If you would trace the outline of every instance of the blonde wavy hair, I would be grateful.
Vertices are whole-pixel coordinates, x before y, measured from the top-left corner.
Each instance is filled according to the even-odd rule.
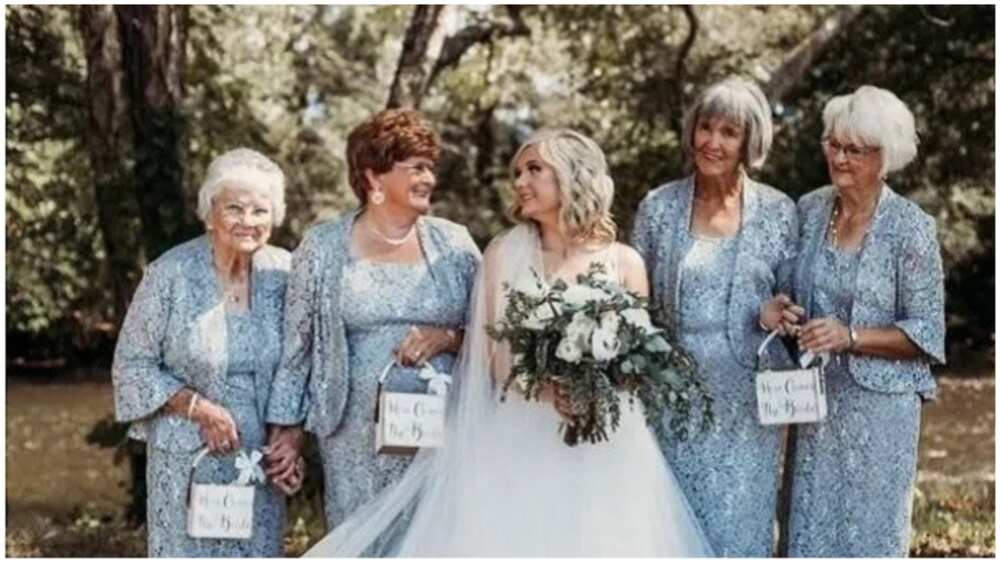
[[[583,241],[614,242],[617,236],[617,227],[611,215],[611,206],[614,193],[614,183],[608,172],[606,157],[600,147],[591,138],[570,129],[540,129],[523,143],[510,162],[510,172],[513,179],[517,161],[528,148],[536,146],[542,160],[553,168],[556,175],[560,202],[559,223],[562,232],[572,240]],[[514,197],[508,214],[517,222],[526,222],[530,220],[522,215],[518,198]]]

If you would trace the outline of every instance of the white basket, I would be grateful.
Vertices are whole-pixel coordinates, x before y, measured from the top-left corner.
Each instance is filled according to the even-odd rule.
[[[196,456],[192,464],[189,484],[187,530],[189,536],[196,538],[251,539],[253,528],[253,521],[255,486],[232,484],[225,485],[213,484],[198,484],[193,482],[195,469],[204,456],[208,453],[208,448],[202,448]]]
[[[824,375],[822,366],[808,368],[784,370],[760,370],[760,359],[767,346],[777,336],[777,331],[772,331],[757,350],[757,370],[755,378],[758,417],[761,425],[784,425],[821,422],[826,418],[827,410]]]
[[[384,392],[383,387],[392,367],[396,364],[394,360],[386,366],[378,379],[375,414],[375,448],[377,454],[413,455],[421,448],[437,448],[443,446],[445,425],[446,395],[392,392]],[[425,364],[423,368],[432,371],[434,376],[450,380],[450,377],[434,372],[430,364]]]

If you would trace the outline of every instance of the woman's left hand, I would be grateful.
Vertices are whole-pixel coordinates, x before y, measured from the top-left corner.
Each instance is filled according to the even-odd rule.
[[[456,331],[442,328],[426,326],[412,326],[402,342],[394,352],[399,363],[405,366],[415,366],[423,363],[442,352],[454,350],[457,336]]]
[[[832,317],[824,317],[811,320],[804,325],[799,332],[798,339],[800,347],[815,353],[844,351],[849,349],[851,345],[849,328]]]

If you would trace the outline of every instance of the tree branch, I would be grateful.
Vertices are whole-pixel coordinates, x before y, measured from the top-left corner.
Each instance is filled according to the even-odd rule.
[[[840,35],[844,29],[862,13],[864,6],[854,5],[843,7],[827,19],[815,30],[794,48],[785,58],[784,62],[772,73],[769,82],[763,86],[764,92],[772,103],[780,101],[803,77],[815,61],[825,50],[832,40]]]
[[[530,30],[523,20],[522,15],[523,6],[507,6],[506,10],[510,20],[473,25],[464,28],[445,40],[440,54],[431,71],[427,82],[427,86],[433,83],[441,72],[447,68],[456,65],[464,54],[476,44],[491,42],[499,38],[507,37],[526,36],[530,35]]]
[[[419,107],[421,99],[429,81],[426,79],[425,60],[429,43],[439,23],[440,16],[444,6],[440,5],[418,5],[414,9],[403,43],[402,49],[387,103],[387,108],[395,108],[406,106]]]
[[[671,121],[678,140],[682,137],[684,107],[683,98],[683,87],[686,76],[686,61],[696,39],[699,29],[699,21],[693,6],[685,4],[682,8],[688,24],[688,33],[675,59],[674,74],[674,106],[677,110],[673,112]]]

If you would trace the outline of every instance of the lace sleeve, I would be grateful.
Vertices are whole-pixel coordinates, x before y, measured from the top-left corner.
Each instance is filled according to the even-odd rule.
[[[169,276],[170,272],[154,264],[148,267],[136,291],[121,328],[113,359],[112,370],[116,419],[125,422],[138,420],[153,415],[178,391],[185,386],[184,382],[170,372],[163,363],[163,345],[166,337],[171,295]]]

